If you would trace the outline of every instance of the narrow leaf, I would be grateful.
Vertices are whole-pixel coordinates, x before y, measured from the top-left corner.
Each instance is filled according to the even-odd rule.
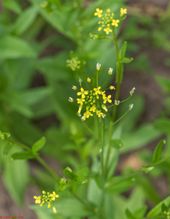
[[[33,159],[34,157],[34,153],[33,155],[32,151],[27,151],[25,152],[14,153],[12,156],[12,158],[15,160],[22,160]]]
[[[161,140],[156,147],[153,153],[152,160],[153,163],[156,163],[160,161],[162,156],[163,148],[166,142],[165,140]]]
[[[41,150],[44,146],[46,142],[46,138],[44,137],[41,138],[33,144],[32,149],[33,153],[35,153]]]

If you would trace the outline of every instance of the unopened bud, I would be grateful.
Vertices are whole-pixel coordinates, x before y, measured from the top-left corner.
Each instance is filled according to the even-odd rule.
[[[73,85],[72,88],[72,90],[77,90],[77,86]]]
[[[96,69],[98,72],[101,68],[101,65],[102,64],[98,63],[96,65]]]
[[[108,71],[108,75],[112,75],[113,73],[113,68],[110,67]]]
[[[120,100],[116,100],[114,101],[115,105],[119,105],[120,104]]]
[[[133,109],[134,105],[135,104],[130,104],[129,107],[129,111],[131,111]]]
[[[91,83],[91,78],[88,77],[87,80],[88,83]]]
[[[129,92],[131,96],[133,95],[136,89],[137,88],[133,87],[130,92]]]
[[[74,100],[71,96],[70,98],[69,96],[68,101],[72,103],[73,101],[74,103]]]
[[[112,85],[108,88],[111,90],[115,90],[115,86]]]

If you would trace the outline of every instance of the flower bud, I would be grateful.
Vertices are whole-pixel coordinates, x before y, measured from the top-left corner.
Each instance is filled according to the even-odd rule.
[[[72,88],[72,90],[77,90],[77,86],[73,85]]]
[[[98,63],[96,65],[96,70],[99,71],[100,71],[101,67],[101,65],[102,64]]]
[[[120,100],[115,100],[114,104],[118,106],[120,104]]]
[[[110,67],[108,71],[108,75],[112,75],[113,73],[113,68]]]
[[[137,88],[133,87],[130,92],[129,92],[131,96],[133,95],[136,89]]]
[[[68,101],[72,103],[73,101],[74,103],[74,100],[71,96],[70,98],[69,96]]]
[[[135,104],[130,104],[129,107],[129,111],[131,111],[133,109],[134,105]]]

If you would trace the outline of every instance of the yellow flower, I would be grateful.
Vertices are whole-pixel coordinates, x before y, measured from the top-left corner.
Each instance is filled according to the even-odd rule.
[[[103,10],[102,10],[98,8],[97,8],[95,13],[93,14],[99,18],[103,17],[102,16]]]
[[[103,102],[105,105],[108,101],[108,103],[112,103],[111,95],[106,96],[104,93],[103,98]]]
[[[108,34],[112,32],[112,29],[110,27],[106,27],[104,30],[105,33]]]
[[[94,91],[95,95],[101,94],[101,87],[100,86],[98,87],[93,89],[95,92]]]
[[[86,120],[87,119],[91,116],[94,115],[89,111],[85,111],[87,112],[84,112],[82,119],[82,120]]]
[[[66,60],[67,66],[68,67],[73,71],[77,71],[76,70],[80,69],[80,67],[81,61],[77,58],[79,57],[73,57],[73,58]]]
[[[95,87],[89,90],[85,90],[85,89],[81,87],[80,89],[81,90],[77,92],[77,98],[78,110],[78,114],[82,117],[80,118],[84,121],[95,115],[100,118],[104,118],[105,117],[105,113],[108,111],[107,106],[106,104],[112,102],[111,95],[107,95],[105,91],[104,92],[100,86],[96,87]],[[85,94],[83,93],[86,92]]]
[[[33,198],[35,199],[35,204],[42,206],[46,205],[48,209],[49,208],[52,208],[52,210],[55,214],[57,211],[53,205],[53,204],[56,200],[57,199],[59,198],[59,195],[55,192],[54,191],[51,193],[44,191],[42,191],[42,194],[38,196],[34,196]]]
[[[51,200],[54,201],[56,201],[54,200],[60,197],[58,196],[60,195],[56,194],[57,193],[53,191],[49,196],[50,198],[51,196]]]
[[[106,34],[108,35],[113,32],[114,27],[117,27],[119,22],[119,20],[117,19],[115,19],[114,14],[109,7],[103,14],[103,12],[102,10],[102,16],[101,14],[100,12],[101,17],[100,15],[99,17],[98,15],[99,20],[98,23],[99,25],[98,30],[99,32],[102,31]],[[97,16],[97,15],[101,9],[96,9],[95,16]]]
[[[86,99],[78,98],[77,97],[77,102],[79,105],[83,105],[83,103],[85,100]]]
[[[121,8],[120,11],[120,15],[121,17],[127,14],[127,9],[125,8]]]
[[[41,196],[34,196],[35,202],[35,204],[41,204]]]
[[[117,19],[113,19],[112,22],[112,26],[117,27],[118,27],[118,25],[120,21]]]
[[[87,91],[82,88],[81,88],[79,92],[77,92],[77,95],[80,96],[80,94],[82,98],[86,98],[85,97],[88,93],[88,91]]]
[[[90,111],[94,113],[96,110],[96,106],[94,104],[90,109]]]
[[[100,110],[96,112],[97,115],[100,119],[102,117],[103,119],[105,115],[106,114],[102,113]]]

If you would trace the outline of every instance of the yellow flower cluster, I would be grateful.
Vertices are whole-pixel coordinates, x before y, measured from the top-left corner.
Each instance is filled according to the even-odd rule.
[[[67,67],[68,67],[73,71],[75,71],[81,68],[80,67],[81,61],[77,58],[79,57],[74,57],[70,59],[69,59],[65,62],[67,63]]]
[[[41,192],[43,193],[39,196],[34,196],[35,202],[35,204],[42,206],[47,205],[48,208],[52,208],[52,210],[55,214],[57,212],[56,208],[53,206],[53,202],[58,198],[59,198],[59,195],[55,192],[54,191],[51,193],[44,191]]]
[[[77,103],[79,107],[78,110],[78,114],[81,115],[82,120],[85,120],[95,115],[100,118],[104,118],[108,110],[107,105],[107,103],[112,103],[111,95],[107,95],[105,91],[102,90],[100,86],[87,90],[85,90],[82,86],[80,89],[77,93]]]
[[[112,31],[113,33],[113,28],[118,27],[119,23],[120,23],[120,19],[116,19],[113,12],[111,12],[111,9],[107,9],[103,14],[103,10],[99,8],[97,8],[94,14],[95,17],[96,15],[99,19],[98,24],[99,24],[98,31],[101,32],[99,31],[104,31],[107,35],[111,33]],[[127,14],[127,9],[125,8],[121,8],[120,11],[120,17],[122,17]]]

